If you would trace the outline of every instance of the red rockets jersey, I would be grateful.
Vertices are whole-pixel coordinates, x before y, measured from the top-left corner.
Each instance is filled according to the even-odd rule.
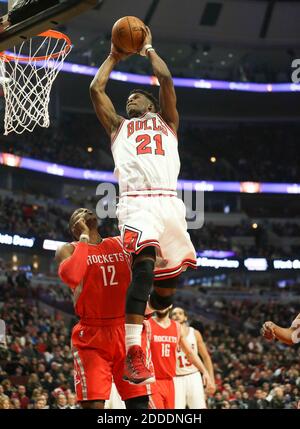
[[[131,280],[131,273],[129,256],[125,254],[119,237],[111,237],[103,239],[100,244],[89,244],[87,263],[87,270],[81,283],[73,290],[74,294],[74,302],[76,314],[84,321],[84,319],[113,319],[124,318],[125,314],[125,306],[126,292]],[[76,247],[77,243],[71,243]]]
[[[146,322],[151,333],[151,348],[152,360],[156,379],[170,379],[176,376],[176,352],[179,345],[180,337],[180,326],[178,322],[170,320],[170,325],[166,328],[165,328],[158,324],[155,318],[151,318]]]

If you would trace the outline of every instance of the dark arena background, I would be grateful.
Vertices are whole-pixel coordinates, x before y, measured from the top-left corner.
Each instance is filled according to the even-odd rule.
[[[269,341],[262,336],[261,330],[266,320],[288,329],[300,311],[300,116],[299,112],[300,98],[300,5],[299,1],[207,0],[99,0],[78,8],[75,13],[56,12],[61,18],[48,17],[45,2],[37,20],[33,20],[36,11],[7,24],[7,1],[1,1],[0,45],[2,50],[12,50],[21,40],[22,33],[31,36],[47,29],[49,22],[59,22],[54,28],[66,34],[71,40],[73,47],[51,89],[49,108],[50,124],[48,128],[37,127],[31,132],[4,134],[5,95],[0,85],[0,409],[80,409],[75,394],[73,360],[70,340],[72,328],[79,318],[75,317],[72,290],[60,280],[54,256],[57,246],[72,241],[69,231],[69,219],[75,208],[86,207],[95,211],[101,202],[104,208],[115,202],[97,192],[97,186],[102,182],[116,183],[109,139],[96,118],[89,95],[89,86],[99,67],[110,51],[111,29],[117,19],[130,15],[137,16],[151,29],[154,47],[167,64],[173,76],[180,119],[178,136],[181,165],[179,181],[189,183],[192,194],[191,205],[204,193],[204,223],[201,228],[188,230],[197,253],[197,270],[187,270],[181,277],[174,304],[186,310],[191,325],[200,331],[213,363],[216,388],[215,393],[206,397],[207,409],[296,409],[300,407],[300,350],[296,340],[289,345],[275,339]],[[134,55],[116,65],[108,84],[107,91],[120,115],[126,116],[125,107],[128,94],[133,88],[144,89],[158,95],[159,88],[149,62],[145,57]],[[113,216],[99,219],[99,230],[102,237],[119,235],[117,220]],[[65,7],[68,2],[49,2],[49,7]],[[193,207],[187,205],[187,217]],[[106,408],[116,407],[107,401]],[[117,408],[125,408],[120,401]]]

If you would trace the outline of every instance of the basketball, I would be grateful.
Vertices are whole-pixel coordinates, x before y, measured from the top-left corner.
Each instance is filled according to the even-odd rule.
[[[145,35],[145,26],[143,22],[138,18],[133,16],[125,16],[116,21],[112,29],[112,41],[115,46],[124,52],[129,53],[137,53],[142,49]]]

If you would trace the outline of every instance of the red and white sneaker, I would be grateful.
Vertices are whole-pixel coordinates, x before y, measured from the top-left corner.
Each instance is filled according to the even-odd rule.
[[[147,368],[145,361],[145,356],[143,351],[141,347],[137,345],[132,345],[129,349],[127,353],[125,361],[123,379],[131,384],[140,385],[150,384],[155,382],[155,376],[153,372]]]

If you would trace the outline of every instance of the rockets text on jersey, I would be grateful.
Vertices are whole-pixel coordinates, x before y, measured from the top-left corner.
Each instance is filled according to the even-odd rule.
[[[131,279],[131,273],[129,256],[124,251],[119,237],[110,237],[105,239],[97,245],[89,244],[87,263],[87,270],[82,282],[74,290],[74,302],[76,314],[82,319],[111,319],[124,318],[125,314],[125,306],[126,292]],[[72,243],[75,247],[77,243]]]

